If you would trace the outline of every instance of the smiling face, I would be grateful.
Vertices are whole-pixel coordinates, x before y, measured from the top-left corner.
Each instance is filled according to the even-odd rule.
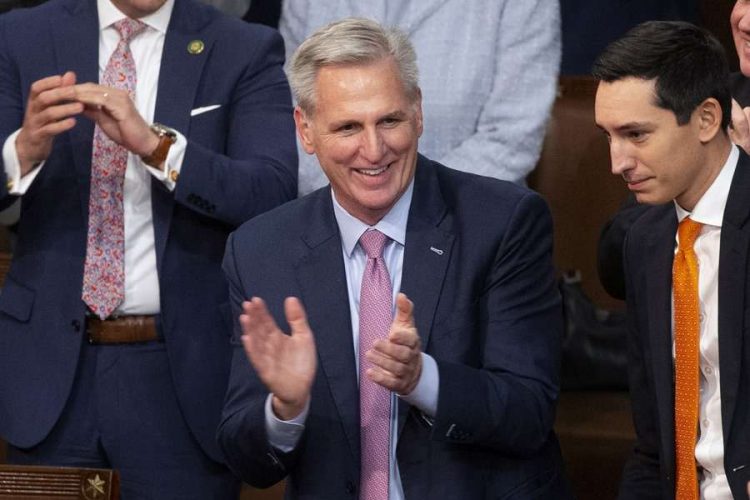
[[[320,164],[329,180],[337,200],[348,213],[373,226],[386,214],[406,190],[414,174],[417,158],[417,144],[423,128],[420,95],[410,98],[401,82],[397,66],[391,57],[368,64],[360,65],[333,65],[321,67],[317,75],[315,89],[315,109],[312,115],[306,114],[299,108],[295,109],[295,121],[302,146],[308,154],[316,154]]]
[[[741,72],[746,76],[750,76],[750,0],[737,0],[730,16],[730,24],[736,49],[739,59]]]
[[[597,90],[595,106],[595,117],[597,125],[606,133],[610,144],[612,174],[621,175],[640,203],[659,204],[675,199],[684,209],[691,210],[711,184],[723,164],[709,161],[709,148],[703,146],[716,135],[718,127],[714,123],[716,116],[705,116],[705,108],[716,101],[711,99],[697,107],[686,124],[679,125],[673,112],[654,105],[656,98],[654,81],[629,77],[609,83],[601,82]]]

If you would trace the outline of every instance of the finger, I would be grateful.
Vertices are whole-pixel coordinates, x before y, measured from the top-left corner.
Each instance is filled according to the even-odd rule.
[[[415,356],[416,351],[413,349],[406,346],[390,342],[379,340],[374,343],[371,350],[386,356],[402,362],[407,362]]]
[[[394,376],[390,373],[377,368],[370,368],[365,372],[368,379],[390,391],[403,395],[406,393],[407,382]]]
[[[284,302],[285,315],[288,323],[290,326],[292,335],[309,333],[310,329],[305,310],[300,300],[296,297],[287,297]]]
[[[32,102],[35,110],[43,110],[52,106],[69,103],[76,100],[76,93],[72,86],[61,87],[63,86],[45,90],[34,97]]]
[[[388,338],[389,342],[407,347],[411,349],[419,348],[421,341],[416,329],[415,327],[401,328],[394,326],[391,330]]]
[[[240,321],[243,328],[244,333],[259,337],[266,337],[273,334],[278,329],[276,324],[269,312],[264,301],[258,297],[254,297],[249,301],[243,302],[243,313],[240,317]]]
[[[366,359],[371,363],[371,367],[376,367],[390,374],[395,378],[400,378],[407,374],[410,370],[410,366],[407,362],[403,362],[392,357],[383,355],[383,354],[373,350],[369,350],[365,355]]]
[[[77,102],[69,102],[71,103],[57,105],[46,108],[45,110],[38,114],[36,121],[40,124],[47,124],[57,122],[61,120],[81,114],[84,110],[84,105]]]
[[[413,304],[404,293],[399,292],[396,299],[396,316],[394,320],[394,324],[398,324],[403,326],[412,327],[414,326],[413,311]]]
[[[33,82],[30,88],[30,92],[29,96],[30,100],[36,98],[41,93],[51,89],[56,88],[62,85],[63,80],[63,76],[59,75],[53,75]]]
[[[75,85],[77,77],[74,71],[67,71],[62,75],[61,80],[61,85],[66,86],[70,86]]]
[[[42,127],[38,131],[38,135],[42,137],[53,137],[71,129],[76,125],[76,119],[72,117],[55,122],[51,123]]]

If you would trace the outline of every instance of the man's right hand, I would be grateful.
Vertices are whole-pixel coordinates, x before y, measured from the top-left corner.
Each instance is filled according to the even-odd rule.
[[[239,318],[243,333],[242,340],[245,351],[260,378],[273,395],[272,405],[275,415],[282,420],[290,420],[296,417],[302,412],[310,397],[311,388],[317,367],[316,352],[313,335],[307,322],[305,311],[299,299],[290,296],[284,301],[285,316],[291,328],[291,335],[286,335],[279,329],[262,299],[255,297],[242,303],[243,313]]]
[[[38,163],[46,160],[51,151],[54,137],[74,127],[76,122],[75,116],[83,112],[84,106],[79,102],[75,102],[75,93],[73,85],[77,82],[75,73],[69,71],[64,74],[47,77],[34,82],[31,87],[23,122],[21,129],[16,139],[16,149],[20,164],[20,172],[22,177],[28,173]]]

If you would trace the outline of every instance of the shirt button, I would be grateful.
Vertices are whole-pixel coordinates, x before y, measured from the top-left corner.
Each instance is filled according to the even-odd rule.
[[[709,376],[713,374],[713,371],[711,367],[709,366],[704,367],[704,371],[703,369],[705,375]]]
[[[709,427],[710,423],[709,419],[703,419],[703,421],[702,422],[704,427]]]

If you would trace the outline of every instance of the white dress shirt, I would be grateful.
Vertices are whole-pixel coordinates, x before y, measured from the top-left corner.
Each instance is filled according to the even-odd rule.
[[[347,212],[332,195],[334,212],[341,235],[343,258],[345,264],[352,329],[355,362],[358,374],[359,317],[359,303],[361,283],[367,260],[364,250],[357,244],[361,235],[369,229],[376,229],[389,237],[383,252],[383,258],[389,273],[393,292],[393,310],[395,314],[395,298],[400,290],[408,215],[412,197],[414,180],[394,206],[375,226],[369,226]],[[406,402],[416,407],[429,417],[434,417],[437,409],[439,381],[438,369],[435,360],[429,355],[422,353],[422,373],[415,389],[408,395],[399,398],[392,392],[390,444],[390,467],[389,500],[402,500],[404,496],[396,458],[398,413],[398,400],[402,399]],[[273,413],[271,403],[272,395],[268,395],[265,406],[266,424],[271,445],[277,449],[286,452],[291,451],[297,443],[304,429],[304,425],[309,409],[309,403],[300,415],[291,421],[280,421]]]
[[[738,148],[733,145],[729,156],[718,176],[696,205],[692,212],[688,212],[674,202],[679,222],[688,216],[703,225],[694,245],[699,271],[698,281],[700,313],[700,393],[699,436],[695,451],[696,460],[702,471],[699,478],[701,498],[705,500],[732,500],[732,496],[724,468],[723,431],[721,413],[718,313],[719,302],[718,285],[721,227],[731,183],[739,156]],[[724,332],[725,335],[738,335],[742,332]],[[675,253],[679,237],[676,236]],[[674,340],[674,324],[672,334]]]
[[[146,314],[160,313],[159,285],[157,273],[151,195],[151,176],[157,178],[170,190],[175,189],[175,184],[166,173],[175,171],[179,174],[186,149],[186,138],[178,132],[176,142],[170,149],[163,171],[145,165],[138,156],[129,153],[125,176],[123,194],[125,251],[124,256],[125,298],[114,313],[131,315]],[[137,80],[135,102],[136,108],[147,123],[153,122],[160,68],[165,37],[175,0],[167,0],[164,5],[155,12],[139,19],[148,26],[143,32],[131,40],[130,47],[136,67]],[[100,79],[111,56],[119,42],[120,36],[112,24],[126,17],[108,0],[97,0],[97,6],[100,30],[99,35],[98,68]],[[11,184],[10,194],[24,195],[44,166],[43,162],[22,178],[15,143],[20,128],[5,141],[2,152],[7,176]]]

